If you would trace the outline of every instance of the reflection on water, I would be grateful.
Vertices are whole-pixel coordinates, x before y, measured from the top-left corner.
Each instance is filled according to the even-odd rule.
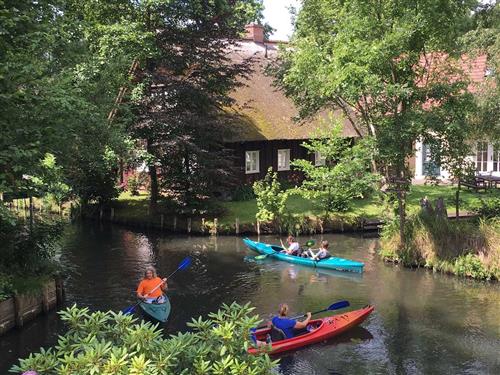
[[[447,374],[500,373],[499,351],[500,329],[498,314],[500,306],[500,289],[498,285],[454,278],[421,270],[410,270],[383,263],[376,254],[378,240],[346,235],[324,235],[335,255],[365,262],[365,273],[361,275],[330,270],[319,270],[267,259],[258,262],[238,237],[168,237],[157,234],[145,234],[111,226],[85,225],[70,226],[67,234],[65,259],[76,265],[78,271],[68,275],[66,305],[76,303],[93,309],[121,309],[135,302],[133,292],[146,266],[155,265],[162,276],[171,273],[187,254],[194,258],[190,268],[175,275],[169,282],[172,313],[166,329],[169,333],[187,329],[186,324],[191,318],[213,311],[223,302],[251,302],[263,319],[268,319],[274,314],[280,302],[288,302],[292,315],[324,309],[335,301],[348,299],[353,309],[369,304],[375,305],[375,311],[362,326],[326,342],[281,356],[280,374]],[[22,330],[15,330],[0,339],[0,373],[4,374],[17,357],[26,355],[40,346],[53,344],[63,328],[54,312],[29,324]],[[261,237],[262,242],[280,243],[277,237]]]

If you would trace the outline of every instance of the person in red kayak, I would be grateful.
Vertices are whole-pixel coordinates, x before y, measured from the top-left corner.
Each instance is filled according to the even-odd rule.
[[[288,318],[287,315],[289,311],[288,305],[283,303],[279,305],[279,315],[272,319],[272,325],[274,329],[283,333],[286,339],[295,337],[295,330],[300,330],[306,328],[311,318],[311,313],[309,312],[306,313],[306,319],[302,321],[296,321],[298,320]],[[273,341],[276,341],[274,337],[273,336]]]
[[[152,267],[148,267],[145,271],[144,275],[144,279],[139,283],[137,290],[137,297],[147,303],[163,303],[165,299],[163,292],[166,291],[168,286],[166,278],[162,279],[156,275],[156,270]]]

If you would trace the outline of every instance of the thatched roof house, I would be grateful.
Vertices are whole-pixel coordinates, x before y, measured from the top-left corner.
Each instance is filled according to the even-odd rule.
[[[265,69],[271,60],[276,57],[279,42],[273,41],[264,41],[262,26],[254,24],[247,26],[247,36],[232,53],[236,59],[252,58],[252,65],[253,71],[244,84],[230,95],[237,101],[228,111],[228,121],[233,131],[232,136],[227,140],[229,147],[233,148],[235,152],[237,167],[239,167],[241,181],[249,183],[263,177],[270,166],[277,171],[281,178],[297,181],[302,177],[290,170],[290,161],[294,159],[308,159],[320,164],[324,162],[320,155],[308,155],[307,151],[301,144],[314,135],[317,129],[329,126],[332,116],[339,116],[339,113],[330,114],[325,112],[305,121],[298,122],[294,120],[298,112],[292,101],[285,96],[279,89],[273,86],[273,78],[265,74]],[[356,137],[356,133],[347,121],[344,121],[343,134],[347,137]]]

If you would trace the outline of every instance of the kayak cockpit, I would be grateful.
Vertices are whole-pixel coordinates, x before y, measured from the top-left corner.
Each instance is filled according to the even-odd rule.
[[[276,345],[280,345],[288,343],[298,339],[303,340],[309,335],[313,334],[316,331],[321,328],[324,323],[324,319],[319,319],[315,320],[311,320],[306,329],[301,330],[297,331],[294,337],[286,339],[280,340],[273,340],[272,343],[273,347]],[[272,329],[273,328],[269,327],[256,331],[255,335],[258,341],[265,341],[268,334],[270,334]]]

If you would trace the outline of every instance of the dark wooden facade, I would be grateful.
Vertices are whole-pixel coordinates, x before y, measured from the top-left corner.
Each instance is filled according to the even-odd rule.
[[[279,179],[283,181],[285,180],[293,184],[299,184],[303,179],[303,174],[292,167],[286,171],[278,171],[278,150],[285,149],[290,149],[290,162],[297,159],[302,159],[309,160],[314,163],[314,154],[312,154],[302,145],[306,140],[294,139],[296,140],[272,140],[250,141],[235,142],[227,144],[227,147],[233,150],[235,167],[238,181],[240,185],[251,185],[253,182],[264,178],[269,167],[272,167],[278,174]],[[245,157],[246,151],[259,151],[259,173],[246,173],[246,164]]]

